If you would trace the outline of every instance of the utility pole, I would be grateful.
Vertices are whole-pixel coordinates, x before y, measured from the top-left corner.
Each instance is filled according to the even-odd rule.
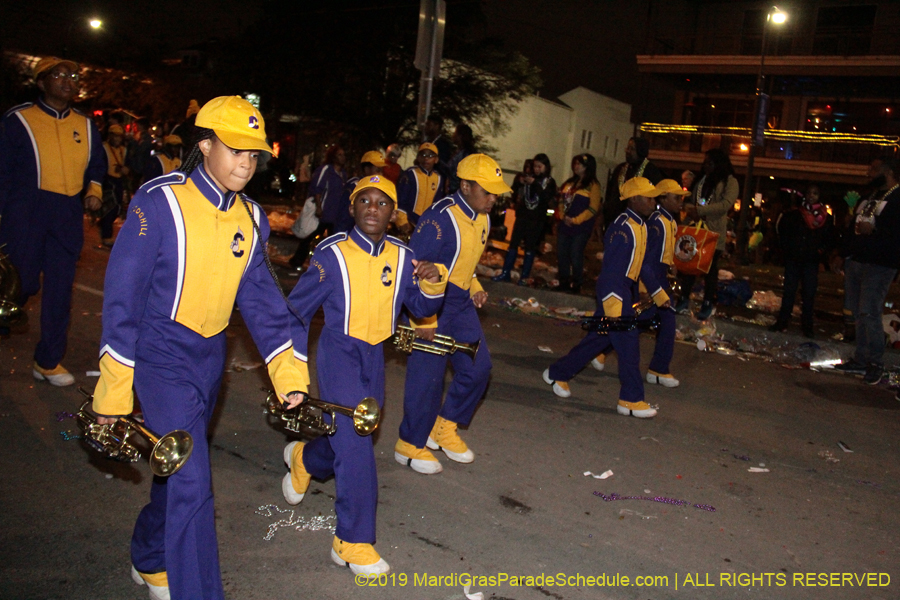
[[[414,65],[421,73],[417,124],[421,131],[427,118],[431,111],[432,88],[434,80],[440,73],[440,65],[442,57],[444,32],[446,24],[446,0],[420,0],[420,8],[417,47]]]

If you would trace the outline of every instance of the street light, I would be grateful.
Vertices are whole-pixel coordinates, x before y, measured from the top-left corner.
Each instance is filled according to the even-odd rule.
[[[90,27],[94,29],[99,29],[101,28],[103,24],[101,20],[96,18],[92,18],[89,22]]]
[[[739,216],[738,231],[738,256],[746,257],[746,248],[748,240],[747,222],[749,214],[749,206],[752,189],[754,162],[757,147],[764,147],[764,131],[766,126],[769,101],[769,96],[764,93],[764,68],[767,45],[767,35],[769,24],[782,25],[787,21],[788,15],[776,6],[772,6],[767,14],[762,33],[760,63],[756,84],[756,92],[754,106],[752,126],[752,134],[747,161],[747,169]]]

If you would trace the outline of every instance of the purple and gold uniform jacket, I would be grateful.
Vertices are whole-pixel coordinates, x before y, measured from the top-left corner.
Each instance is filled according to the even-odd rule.
[[[573,235],[588,233],[592,230],[601,205],[601,185],[594,181],[589,188],[574,190],[574,183],[568,182],[563,185],[560,191],[563,200],[560,204],[560,210],[564,217],[569,217],[573,219],[573,225],[567,225],[563,220],[557,225],[558,234]]]
[[[417,164],[403,172],[397,185],[398,205],[397,225],[404,225],[408,222],[415,226],[423,213],[444,193],[445,179],[436,169],[429,173],[421,169]]]
[[[660,207],[646,220],[647,234],[647,248],[644,260],[645,264],[641,274],[641,280],[656,303],[661,304],[657,299],[658,294],[664,294],[666,299],[670,298],[671,291],[668,282],[668,273],[674,262],[674,250],[677,225],[673,217],[664,208]]]
[[[106,156],[98,129],[88,117],[72,109],[57,111],[40,100],[11,108],[0,123],[0,212],[11,203],[27,201],[40,191],[71,197],[84,195],[102,196],[101,184],[107,171]]]
[[[264,211],[253,201],[247,202],[263,237],[261,245],[245,206],[233,191],[223,195],[201,165],[189,177],[179,171],[156,179],[142,186],[133,198],[108,265],[105,282],[100,359],[101,376],[94,395],[94,410],[103,415],[119,415],[131,412],[135,351],[145,322],[161,319],[171,320],[183,326],[185,344],[219,335],[227,326],[236,303],[242,310],[241,314],[264,360],[277,393],[307,391],[308,375],[294,360],[290,335],[291,315],[265,264],[262,253],[270,230]]]
[[[656,276],[650,267],[652,260],[644,261],[647,250],[647,226],[642,218],[629,208],[615,219],[607,230],[604,242],[603,266],[597,281],[597,293],[598,311],[609,317],[634,316],[633,304],[638,298],[638,280],[643,278],[648,289],[654,290],[651,294],[656,304],[661,307],[668,299],[668,295],[659,285],[655,285]]]
[[[471,296],[484,290],[475,275],[475,269],[485,248],[490,227],[490,221],[488,215],[478,213],[467,204],[458,190],[454,195],[440,200],[423,213],[409,243],[420,259],[446,265],[449,271],[449,280],[444,304],[440,314],[455,314],[472,305]],[[437,328],[437,316],[415,321],[415,327]]]
[[[308,191],[309,195],[321,195],[322,221],[333,225],[337,223],[341,215],[341,199],[346,177],[345,173],[337,169],[334,165],[323,164],[313,173]]]
[[[301,277],[288,298],[305,323],[295,321],[293,327],[294,350],[296,358],[305,363],[308,355],[308,323],[320,306],[324,307],[325,329],[339,335],[328,338],[376,345],[391,337],[396,329],[398,317],[403,304],[417,316],[433,315],[441,306],[447,284],[447,270],[443,265],[437,264],[442,280],[435,284],[414,277],[412,260],[417,258],[413,250],[395,238],[387,235],[377,244],[355,227],[348,233],[338,233],[324,240],[316,249],[311,259],[309,268]]]

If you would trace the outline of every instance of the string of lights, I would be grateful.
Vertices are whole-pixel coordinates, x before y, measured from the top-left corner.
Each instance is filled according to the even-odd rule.
[[[766,138],[779,141],[798,141],[818,143],[829,143],[838,142],[843,143],[872,144],[880,146],[893,147],[900,146],[900,136],[885,136],[873,134],[855,134],[828,132],[812,132],[793,130],[766,129],[764,133]],[[640,125],[640,131],[648,133],[688,133],[717,135],[728,135],[740,137],[751,137],[751,132],[750,128],[683,125],[673,125],[654,123],[644,123]]]

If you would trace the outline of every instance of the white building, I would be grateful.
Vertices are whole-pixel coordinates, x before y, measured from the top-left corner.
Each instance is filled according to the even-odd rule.
[[[582,87],[578,87],[560,96],[558,103],[533,95],[519,104],[517,112],[509,119],[507,132],[495,137],[485,135],[474,126],[475,133],[483,135],[485,142],[498,149],[495,157],[503,168],[508,183],[521,170],[525,160],[541,152],[547,154],[553,166],[553,176],[559,184],[571,176],[570,160],[577,154],[590,153],[598,160],[597,177],[605,187],[609,170],[624,160],[624,150],[628,140],[633,135],[634,127],[630,121],[631,106]]]

